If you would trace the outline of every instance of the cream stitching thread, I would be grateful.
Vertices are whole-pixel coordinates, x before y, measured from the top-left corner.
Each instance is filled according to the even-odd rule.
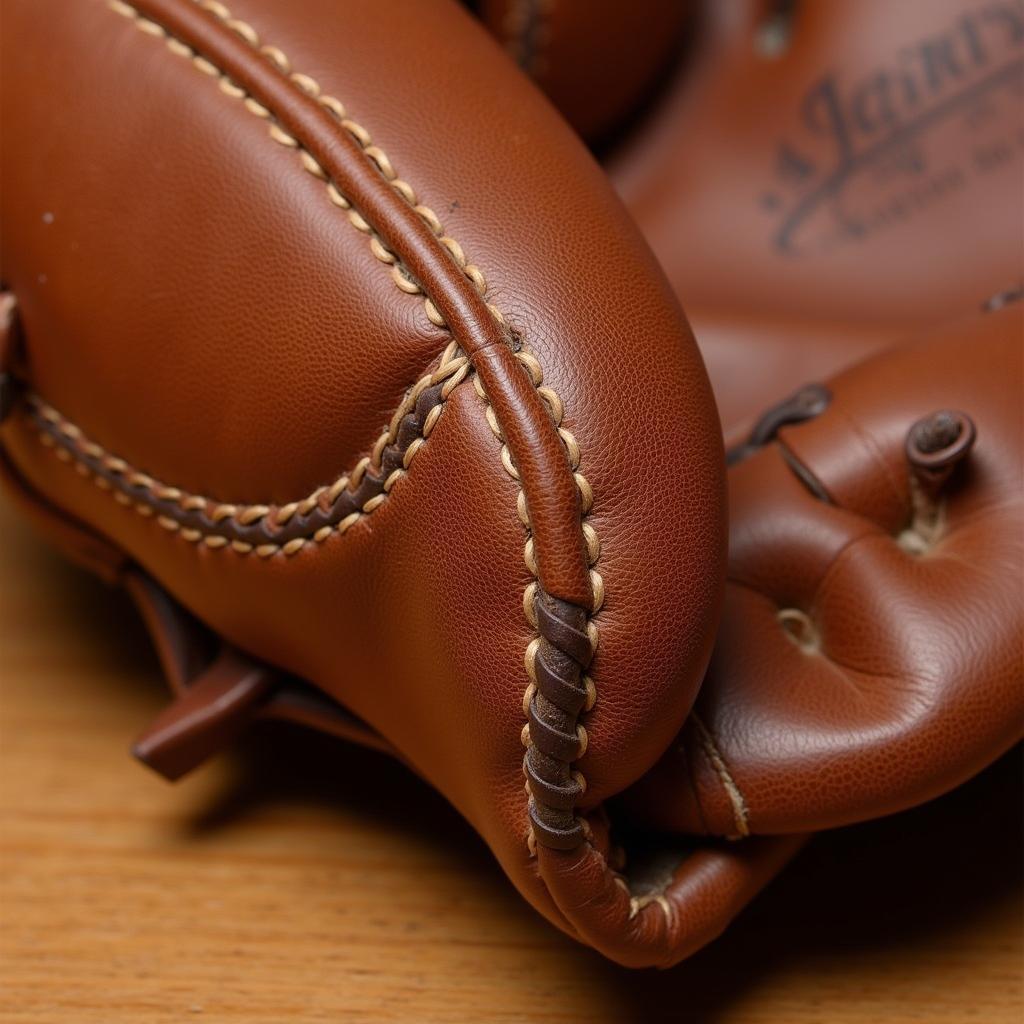
[[[110,9],[132,21],[141,32],[165,40],[170,52],[189,60],[198,71],[216,80],[225,94],[241,101],[246,110],[268,123],[268,133],[276,143],[295,150],[304,169],[324,184],[329,200],[345,211],[352,226],[369,237],[370,249],[376,259],[390,266],[394,285],[407,294],[422,295],[421,287],[344,195],[312,154],[274,120],[272,112],[234,83],[226,73],[123,0],[107,0]],[[228,8],[215,0],[193,0],[201,7],[213,15],[282,73],[297,87],[324,107],[356,141],[391,186],[419,215],[444,246],[482,297],[487,290],[486,278],[478,267],[468,262],[459,243],[445,234],[440,220],[431,208],[418,203],[413,187],[400,178],[384,150],[374,144],[369,133],[362,125],[348,117],[344,105],[335,97],[322,93],[319,83],[311,77],[291,70],[291,62],[280,48],[260,44],[258,33],[246,22],[233,18]],[[431,323],[443,329],[447,326],[432,300],[424,296],[423,309]],[[489,303],[488,308],[497,321],[505,322],[501,312]]]
[[[695,712],[691,712],[691,717],[698,732],[704,752],[717,774],[729,799],[738,834],[743,837],[749,836],[748,811],[745,799],[732,776],[709,731]]]
[[[629,920],[634,919],[646,906],[656,905],[661,909],[670,927],[674,921],[673,907],[663,893],[658,893],[637,897],[630,894],[630,909]]]
[[[344,105],[335,97],[323,93],[318,82],[310,76],[292,71],[290,59],[279,47],[262,45],[255,29],[242,20],[233,18],[229,9],[217,0],[194,0],[213,15],[334,116],[359,145],[400,197],[407,201],[430,228],[480,294],[486,294],[486,278],[479,268],[468,262],[458,241],[444,233],[443,226],[432,208],[418,203],[413,187],[399,177],[389,157],[361,124],[347,117]],[[406,294],[423,294],[416,282],[329,177],[313,155],[273,120],[272,112],[234,83],[226,73],[123,0],[108,0],[110,9],[132,21],[140,31],[157,38],[164,38],[170,52],[190,60],[198,71],[216,80],[224,93],[241,101],[248,112],[268,122],[268,134],[279,144],[296,150],[303,169],[324,183],[329,202],[347,212],[350,224],[369,237],[369,246],[376,260],[391,266],[393,283]],[[329,489],[334,496],[346,485],[355,490],[368,468],[377,468],[384,449],[394,440],[398,425],[424,387],[437,382],[422,378],[395,412],[388,429],[379,436],[368,459],[362,459],[346,478],[339,478]],[[444,397],[469,373],[468,361],[450,345],[442,357],[442,365],[463,361],[451,371],[459,375]],[[287,521],[292,514],[314,504],[323,491],[318,491],[301,501],[276,510],[279,524]],[[239,522],[246,526],[271,512],[267,506],[250,506],[239,513]],[[180,535],[187,540],[204,540],[210,547],[223,547],[222,538],[204,535],[193,530],[181,530]],[[447,327],[432,301],[424,296],[424,311],[429,321],[440,328]],[[257,545],[256,552],[265,558],[277,552],[276,544]],[[232,505],[218,505],[214,518],[237,514]],[[366,515],[384,501],[384,494],[372,498],[362,510]],[[291,541],[281,550],[294,555],[303,545]],[[231,548],[245,554],[253,547],[237,540]],[[384,485],[388,493],[401,474],[395,471]],[[489,303],[488,308],[498,322],[505,322],[500,311]],[[414,442],[406,456],[405,470],[418,447]],[[157,520],[169,530],[176,529],[166,517]],[[354,522],[350,516],[337,525],[346,529]],[[328,536],[321,530],[312,539],[320,541]],[[153,514],[147,506],[137,507],[141,514]]]
[[[593,491],[585,476],[578,472],[581,455],[579,446],[573,434],[561,425],[564,415],[564,403],[553,389],[543,386],[543,371],[537,359],[526,351],[521,350],[515,354],[529,374],[534,386],[548,407],[559,435],[566,449],[580,496],[581,508],[581,526],[587,547],[591,583],[594,597],[590,615],[596,615],[603,605],[605,597],[605,585],[601,575],[594,567],[600,555],[600,542],[595,529],[584,520],[593,506]],[[538,588],[538,574],[525,491],[520,487],[517,497],[517,513],[528,537],[524,547],[524,561],[534,580],[524,589],[523,612],[531,627],[536,630],[538,626],[534,604]],[[503,437],[498,422],[479,377],[474,376],[474,387],[478,395],[485,403],[485,415],[492,432],[501,443],[501,461],[508,475],[518,483],[519,475]],[[524,663],[529,682],[523,694],[522,704],[524,717],[529,718],[529,707],[537,688],[535,658],[541,641],[538,634],[526,648]],[[583,711],[591,711],[597,699],[596,687],[592,678],[587,674],[583,679],[588,695]],[[597,650],[599,639],[598,623],[589,618],[587,628],[593,650]],[[579,758],[586,752],[588,738],[585,727],[580,723],[576,729],[580,745]],[[527,833],[527,846],[532,856],[536,854],[536,838],[532,826]],[[529,722],[523,726],[521,737],[524,748],[530,745]],[[579,771],[572,773],[582,793],[586,787],[586,778]],[[524,785],[528,796],[533,798],[529,780]]]
[[[440,401],[427,416],[420,435],[405,450],[402,467],[393,471],[383,483],[383,492],[369,499],[362,508],[334,524],[280,544],[253,545],[201,530],[186,528],[171,516],[159,515],[155,521],[163,528],[191,542],[218,549],[229,546],[238,554],[254,552],[263,559],[280,552],[290,556],[296,554],[310,541],[321,544],[334,533],[343,534],[356,522],[382,505],[397,481],[408,472],[413,459],[433,430],[450,393],[464,381],[471,370],[467,356],[462,355],[454,341],[446,349],[436,370],[423,376],[406,394],[368,457],[363,457],[350,472],[341,476],[328,486],[319,487],[303,499],[278,506],[259,504],[233,504],[194,494],[161,482],[141,472],[88,439],[80,429],[37,395],[28,396],[28,401],[39,417],[50,425],[78,451],[58,446],[53,437],[40,428],[40,439],[62,462],[74,461],[76,470],[113,496],[114,500],[149,518],[156,513],[149,501],[172,501],[183,511],[209,511],[209,517],[217,524],[229,519],[244,527],[265,520],[280,528],[297,515],[307,515],[322,499],[333,504],[344,490],[355,491],[368,471],[379,471],[384,450],[396,441],[403,418],[415,409],[418,397],[428,388],[441,384]],[[146,493],[141,501],[114,489],[107,479],[91,471],[82,456],[101,461],[104,469]]]

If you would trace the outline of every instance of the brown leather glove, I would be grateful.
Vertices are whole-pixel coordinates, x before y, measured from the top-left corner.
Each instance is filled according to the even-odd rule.
[[[730,475],[730,553],[726,608],[709,674],[681,738],[627,798],[633,814],[645,824],[688,833],[736,836],[824,829],[894,812],[940,795],[978,772],[1020,738],[1024,712],[1024,600],[1024,484],[1022,480],[1024,315],[1019,303],[872,359],[774,413],[752,445],[736,449]]]
[[[725,576],[724,464],[716,414],[699,355],[669,287],[600,172],[570,132],[464,11],[441,0],[339,7],[332,2],[145,0],[84,4],[19,0],[4,7],[3,278],[20,311],[4,333],[3,464],[10,492],[68,554],[131,590],[154,631],[180,701],[139,740],[138,754],[172,777],[185,771],[257,714],[298,718],[390,748],[440,789],[481,833],[524,896],[552,922],[626,964],[672,963],[715,934],[798,845],[788,837],[743,845],[659,843],[650,864],[623,864],[613,852],[606,802],[649,771],[684,723],[709,659]]]
[[[58,94],[59,108],[117,112],[96,137],[56,130],[51,94],[28,88],[29,112],[15,110],[20,145],[5,172],[32,202],[7,204],[4,276],[22,299],[27,353],[11,352],[7,366],[35,393],[5,431],[16,488],[34,516],[80,558],[128,585],[155,631],[172,682],[183,695],[138,745],[142,756],[168,774],[180,774],[255,714],[297,719],[396,750],[440,786],[487,837],[521,890],[556,923],[625,963],[672,963],[718,931],[797,846],[800,838],[755,840],[691,852],[692,844],[662,839],[648,863],[608,869],[614,859],[601,802],[642,775],[684,717],[700,672],[715,605],[715,445],[686,333],[629,227],[601,187],[589,163],[455,13],[442,5],[355,14],[337,27],[333,5],[298,4],[288,11],[245,10],[240,23],[214,3],[202,23],[185,2],[114,5],[180,59],[181,74],[137,55],[140,41],[131,31],[111,42],[102,18],[78,14],[59,25],[63,40],[52,60],[104,39],[100,52],[147,83],[157,77],[150,107],[118,93],[110,67],[102,65],[84,96]],[[577,527],[583,564],[603,545],[587,597],[556,603],[560,499],[542,507],[543,530],[534,497],[565,472],[545,447],[546,418],[501,350],[516,350],[560,426],[570,468],[582,436],[608,442],[580,460],[582,512],[598,534]],[[489,317],[460,275],[483,287],[460,246],[424,234],[376,177],[411,165],[428,193],[449,196],[447,220],[470,252],[487,252],[502,237],[488,274],[515,312],[502,315],[513,338],[487,341]],[[509,772],[508,701],[525,683],[509,632],[509,593],[527,591],[522,642],[533,682],[527,769],[534,801],[529,810]],[[298,65],[330,69],[397,140],[385,153],[352,123],[322,129],[323,109],[339,108]],[[112,169],[140,203],[122,238],[87,229],[114,218],[108,181],[86,180],[59,215],[44,201],[60,192],[65,165]],[[536,141],[510,181],[494,164],[505,138],[478,112],[516,97],[512,139]],[[415,69],[420,44],[453,55],[485,84],[470,96]],[[535,544],[521,568],[500,497],[520,473],[529,538]],[[407,300],[374,276],[361,246],[394,268],[398,290],[425,295],[427,318],[437,331],[408,314]],[[328,175],[327,197],[362,235],[336,231],[316,203],[322,186],[300,174],[294,185],[295,156],[313,177]],[[387,394],[404,411],[374,445],[359,448],[363,411],[388,413]],[[430,459],[432,426],[454,418],[445,464],[459,466],[454,490],[440,458]],[[503,450],[506,474],[483,465],[482,409]],[[144,155],[119,151],[149,120],[168,136]],[[419,485],[407,461],[434,467],[416,510],[389,496]],[[270,502],[222,501],[222,485],[281,489]],[[22,35],[42,47],[45,7],[18,14]],[[701,534],[691,551],[663,534],[674,515]],[[420,138],[414,127],[441,119],[450,158],[438,165],[436,138]],[[416,366],[414,348],[429,368],[405,403],[399,367]],[[377,90],[374,64],[383,56],[407,71]],[[462,350],[431,366],[429,344],[453,337]],[[333,499],[329,476],[351,455],[356,468]],[[286,482],[309,479],[315,501],[290,501]],[[58,296],[35,268],[42,257],[61,269]],[[580,646],[583,620],[599,625],[594,658]],[[194,68],[235,101],[195,92]],[[318,690],[252,660],[251,653],[313,680]],[[537,233],[537,224],[588,229],[569,239]],[[225,153],[256,179],[240,194]],[[214,628],[201,627],[154,581],[154,576]],[[460,385],[491,380],[479,407]],[[229,194],[250,215],[244,223],[225,218]],[[566,705],[585,711],[585,732],[574,734]],[[605,582],[610,559],[624,583],[617,595]],[[356,408],[325,402],[323,393],[356,396]],[[61,466],[33,443],[40,435],[69,466]],[[489,566],[485,578],[463,559],[469,550]],[[528,813],[534,823],[537,861],[528,859]],[[12,76],[28,77],[25,61],[6,60]],[[622,438],[644,437],[650,448],[615,446]],[[312,534],[287,533],[321,515]],[[182,95],[191,103],[188,121],[177,120]],[[157,181],[155,167],[172,169],[173,182]],[[170,394],[152,374],[174,376]],[[182,296],[152,283],[174,281]]]

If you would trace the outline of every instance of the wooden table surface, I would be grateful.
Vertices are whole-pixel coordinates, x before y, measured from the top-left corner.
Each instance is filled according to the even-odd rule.
[[[0,503],[0,1021],[136,1024],[155,1022],[529,1022],[767,1024],[1022,1022],[1021,795],[1019,757],[1012,755],[956,794],[913,813],[819,838],[716,944],[673,971],[622,971],[557,933],[520,900],[476,837],[436,795],[394,763],[299,729],[267,725],[239,748],[172,787],[128,759],[127,744],[166,699],[154,658],[128,601],[51,555]]]

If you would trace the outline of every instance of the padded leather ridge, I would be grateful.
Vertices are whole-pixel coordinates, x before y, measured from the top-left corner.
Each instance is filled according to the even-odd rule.
[[[549,404],[537,392],[542,374],[538,363],[517,359],[503,314],[485,302],[484,275],[460,272],[461,247],[450,238],[444,246],[437,239],[439,221],[412,208],[408,192],[395,186],[394,166],[361,126],[343,117],[339,134],[336,108],[318,101],[319,87],[312,79],[291,74],[282,88],[281,77],[291,63],[276,47],[253,62],[260,38],[250,24],[233,19],[225,6],[215,1],[184,5],[163,0],[141,0],[133,5],[114,0],[112,10],[132,19],[141,30],[158,38],[168,34],[172,51],[196,61],[201,72],[218,75],[227,94],[256,102],[275,119],[270,134],[279,142],[299,148],[305,169],[333,185],[332,202],[350,204],[357,228],[366,225],[385,258],[395,259],[396,282],[403,291],[426,293],[428,317],[447,326],[472,363],[493,414],[493,428],[505,443],[504,465],[521,484],[528,530],[527,563],[551,597],[549,607],[564,627],[585,629],[594,597],[587,548],[573,463],[578,463],[578,446],[553,424]],[[270,517],[271,509],[260,505],[241,514],[216,515],[201,498],[183,502],[174,488],[163,489],[143,475],[129,473],[81,447],[43,412],[36,420],[43,436],[92,474],[97,483],[112,487],[124,503],[133,500],[126,488],[141,489],[145,498],[134,507],[188,540],[266,557],[295,554],[307,544],[344,531],[384,500],[410,444],[388,448],[380,461],[381,475],[365,474],[356,483],[342,477],[327,491],[324,505],[314,493],[298,511],[289,504]],[[575,795],[583,791],[581,782],[570,786],[569,765],[585,751],[586,731],[574,721],[580,708],[570,709],[526,692],[533,732],[524,729],[524,741],[534,746],[558,732],[556,722],[570,730],[566,747],[535,755],[536,790],[529,803],[533,831],[528,836],[564,849],[582,843],[586,831],[572,813],[572,801],[550,802],[556,792]],[[547,664],[560,660],[565,673],[579,684],[594,647],[588,637],[586,654],[572,657],[557,644],[565,628],[540,633]],[[459,364],[448,383],[430,385],[438,401],[464,378],[468,367]],[[413,426],[423,436],[424,418]],[[268,522],[279,528],[268,536]],[[444,356],[458,358],[449,347]]]
[[[252,99],[273,118],[271,132],[283,145],[293,145],[310,156],[303,166],[333,186],[408,272],[410,291],[422,291],[470,359],[490,397],[529,498],[540,573],[549,592],[585,607],[592,599],[579,522],[579,501],[563,445],[542,402],[521,372],[512,352],[510,330],[439,240],[431,224],[388,179],[363,146],[371,141],[362,126],[343,118],[312,95],[258,50],[257,30],[232,18],[224,4],[173,0],[137,0],[133,5],[114,0],[113,10],[134,20],[144,32],[188,47],[201,72],[219,76],[229,96]]]

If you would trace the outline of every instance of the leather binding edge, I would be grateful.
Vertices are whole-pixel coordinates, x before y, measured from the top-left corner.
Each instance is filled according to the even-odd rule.
[[[420,379],[429,386],[413,388],[396,415],[393,441],[382,448],[375,470],[373,460],[365,459],[329,487],[320,488],[301,501],[281,506],[226,504],[219,499],[191,494],[156,480],[100,447],[36,394],[27,395],[27,416],[44,444],[121,503],[142,515],[154,517],[159,526],[189,541],[215,549],[228,547],[242,555],[254,552],[265,559],[280,552],[291,557],[311,542],[322,543],[335,533],[344,534],[355,522],[381,505],[435,425],[451,391],[465,379],[468,366],[464,357],[443,358],[437,371]]]

